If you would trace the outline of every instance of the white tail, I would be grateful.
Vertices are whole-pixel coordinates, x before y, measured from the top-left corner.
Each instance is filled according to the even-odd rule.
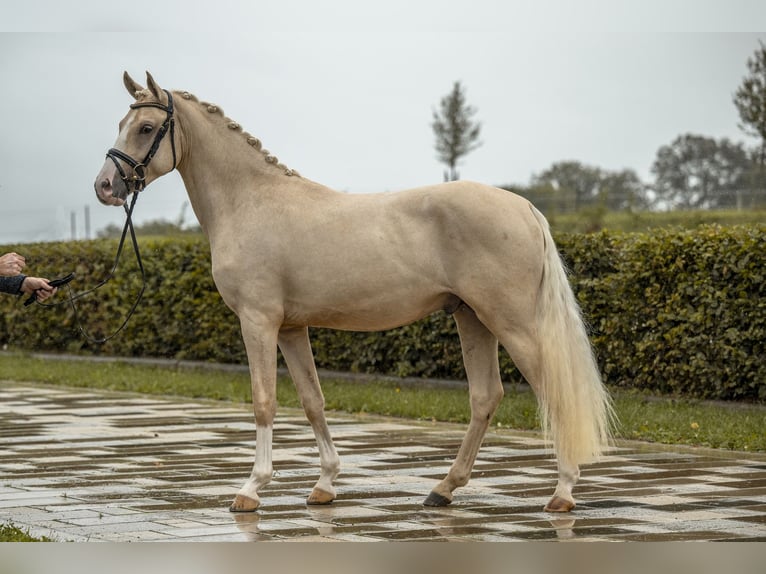
[[[535,207],[531,208],[544,233],[545,262],[537,310],[537,318],[542,364],[542,377],[538,399],[543,430],[552,437],[557,457],[563,462],[577,465],[589,462],[600,456],[610,439],[610,429],[614,416],[609,396],[602,382],[580,309],[567,278],[567,273],[553,240],[547,220]]]

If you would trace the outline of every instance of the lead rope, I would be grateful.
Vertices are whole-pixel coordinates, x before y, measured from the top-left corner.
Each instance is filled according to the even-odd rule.
[[[174,137],[174,128],[175,122],[173,100],[171,93],[165,89],[169,104],[165,105],[159,102],[138,102],[131,105],[131,109],[143,107],[156,107],[165,111],[167,115],[150,148],[142,162],[138,162],[127,154],[114,148],[109,150],[105,156],[113,161],[119,174],[127,189],[133,184],[133,198],[129,208],[123,203],[126,214],[126,221],[123,229],[114,263],[111,270],[103,280],[91,289],[72,296],[71,286],[67,284],[70,303],[73,311],[74,319],[83,337],[90,342],[101,344],[115,337],[126,325],[136,310],[146,288],[146,276],[132,222],[132,213],[139,194],[145,188],[145,179],[146,169],[156,153],[166,133],[170,131],[171,146],[173,158],[173,169],[176,168],[177,161]],[[76,300],[95,291],[112,279],[119,262],[128,230],[130,231],[131,239],[138,266],[141,273],[142,285],[137,297],[123,322],[114,333],[106,337],[96,338],[87,333],[80,322],[75,303]],[[133,169],[133,176],[130,180],[118,160],[126,162]],[[38,304],[47,307],[53,307],[65,302],[47,304],[37,301]]]
[[[90,342],[100,344],[107,342],[123,330],[136,310],[146,288],[146,276],[132,222],[132,213],[139,194],[135,192],[129,208],[125,203],[126,221],[121,236],[113,265],[108,274],[94,287],[86,291],[73,295],[70,284],[66,285],[69,296],[67,300],[56,303],[44,303],[36,301],[40,305],[46,307],[54,307],[64,303],[69,302],[72,308],[74,320],[82,336]],[[101,338],[93,337],[84,329],[78,315],[75,300],[97,291],[112,279],[117,268],[120,260],[128,230],[129,230],[136,259],[141,274],[142,284],[141,288],[124,321],[111,335]]]

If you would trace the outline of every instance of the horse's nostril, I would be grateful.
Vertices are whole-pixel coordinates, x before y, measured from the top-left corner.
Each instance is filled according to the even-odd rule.
[[[105,190],[111,188],[111,183],[108,178],[101,181],[101,188]]]

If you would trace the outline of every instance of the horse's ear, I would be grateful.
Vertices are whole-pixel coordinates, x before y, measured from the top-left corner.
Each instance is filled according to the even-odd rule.
[[[146,73],[147,86],[150,91],[153,95],[159,102],[163,104],[167,104],[167,96],[154,79],[148,71]]]
[[[126,88],[130,95],[135,99],[137,98],[137,93],[145,89],[131,78],[126,70],[123,75],[123,81]]]

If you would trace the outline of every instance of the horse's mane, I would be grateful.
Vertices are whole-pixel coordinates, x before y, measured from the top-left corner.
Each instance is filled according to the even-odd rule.
[[[203,107],[208,113],[217,115],[221,117],[222,121],[226,122],[227,127],[233,131],[241,133],[246,143],[262,154],[266,162],[283,171],[285,175],[300,177],[300,174],[296,171],[279,162],[278,158],[270,153],[267,149],[263,148],[260,140],[243,130],[242,126],[238,123],[225,116],[221,107],[217,105],[202,101],[192,94],[185,91],[179,93],[183,99],[197,103]]]

